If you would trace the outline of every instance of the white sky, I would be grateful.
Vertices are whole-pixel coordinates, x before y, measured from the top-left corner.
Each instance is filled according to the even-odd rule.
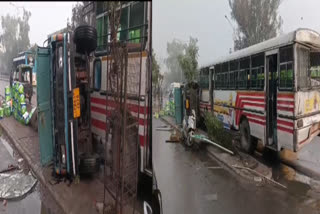
[[[227,15],[231,20],[230,11],[228,0],[184,0],[183,2],[178,0],[157,0],[153,2],[153,47],[158,59],[160,62],[167,57],[166,46],[167,48],[167,42],[171,42],[175,38],[179,39],[183,41],[188,41],[190,36],[198,38],[199,54],[199,64],[200,66],[206,62],[212,61],[216,58],[229,54],[229,48],[233,49],[232,28],[224,16]],[[306,27],[320,32],[320,15],[319,11],[320,5],[320,0],[284,0],[279,8],[279,13],[283,20],[283,24],[282,29],[284,33],[292,31],[300,27]],[[164,65],[160,65],[164,69]],[[235,23],[232,24],[236,27]]]
[[[40,46],[42,46],[44,41],[47,39],[47,35],[63,28],[67,26],[67,17],[71,22],[72,10],[72,6],[76,4],[76,2],[65,2],[59,1],[61,2],[11,2],[18,7],[23,7],[32,13],[29,21],[30,29],[29,36],[31,45],[32,44],[36,43]],[[0,2],[0,16],[4,16],[8,14],[17,16],[19,10],[20,16],[24,13],[22,8],[18,9],[18,10],[8,2]]]

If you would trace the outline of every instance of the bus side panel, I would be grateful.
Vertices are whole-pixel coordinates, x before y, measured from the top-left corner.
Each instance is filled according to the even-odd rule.
[[[277,130],[278,148],[279,151],[282,148],[293,150],[294,132],[294,121],[292,118],[294,115],[294,94],[292,93],[278,93],[277,98]]]
[[[229,91],[215,90],[214,93],[214,110],[215,114],[217,117],[223,124],[226,129],[230,129],[232,127],[237,129],[237,127],[235,121],[235,116],[236,112],[234,108],[235,107],[236,95],[236,91]]]
[[[111,65],[108,62],[109,58],[105,56],[100,58],[102,60],[101,77],[101,87],[100,91],[96,91],[92,92],[91,97],[91,114],[92,132],[100,139],[104,142],[105,141],[106,119],[106,115],[108,115],[114,110],[112,97],[108,96],[108,106],[106,112],[106,95],[99,94],[106,91],[107,67]],[[129,54],[128,63],[128,83],[127,92],[129,96],[138,97],[139,91],[139,85],[141,85],[140,92],[140,96],[146,96],[147,90],[146,86],[147,84],[147,79],[146,68],[147,58],[145,52],[141,53],[143,55],[141,67],[141,84],[139,83],[140,73],[140,53],[133,53]],[[140,159],[140,171],[143,172],[146,166],[147,140],[147,125],[148,127],[147,118],[148,110],[147,105],[148,97],[144,97],[145,99],[144,101],[140,101],[140,107],[137,99],[130,99],[129,97],[127,101],[128,105],[128,110],[137,120],[139,114],[139,140],[141,156]],[[93,63],[92,61],[91,66],[93,73]],[[94,80],[91,81],[94,83]]]
[[[199,107],[200,113],[200,115],[203,119],[205,115],[205,112],[211,111],[210,100],[210,94],[208,89],[202,89],[201,91]]]
[[[223,123],[225,128],[231,129],[231,127],[237,130],[239,130],[240,121],[241,117],[245,116],[249,122],[251,135],[259,139],[264,143],[265,129],[265,109],[264,92],[233,91],[228,91],[214,90],[214,111],[217,116]]]
[[[320,92],[315,90],[313,91],[303,92],[301,91],[296,93],[296,102],[295,113],[296,117],[302,117],[296,121],[294,125],[295,125],[296,140],[296,151],[297,151],[312,141],[312,139],[320,133]]]

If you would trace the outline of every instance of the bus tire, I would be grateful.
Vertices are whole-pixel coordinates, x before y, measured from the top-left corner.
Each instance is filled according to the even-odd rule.
[[[250,130],[250,126],[248,120],[245,118],[241,121],[240,126],[240,143],[241,149],[250,154],[254,153],[255,147],[253,140],[251,136]]]

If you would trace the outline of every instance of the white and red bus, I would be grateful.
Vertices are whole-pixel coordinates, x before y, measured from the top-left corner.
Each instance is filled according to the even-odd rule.
[[[264,146],[277,151],[285,148],[296,152],[309,143],[320,133],[320,34],[310,29],[298,29],[294,31],[235,52],[227,56],[208,64],[200,69],[200,85],[201,89],[200,102],[200,112],[202,116],[205,111],[212,111],[223,123],[225,128],[239,130],[241,134],[241,146],[248,152],[253,151],[256,140],[260,140]]]
[[[151,116],[151,76],[151,38],[150,40],[151,32],[151,2],[138,2],[130,1],[122,4],[121,12],[120,25],[118,33],[118,40],[127,42],[128,51],[128,79],[127,83],[128,103],[128,108],[131,115],[137,119],[139,124],[138,128],[140,149],[139,154],[139,181],[143,178],[147,178],[152,185],[152,157],[151,130],[150,126]],[[110,48],[108,45],[110,41],[110,33],[107,10],[104,6],[106,2],[96,2],[96,20],[95,20],[97,32],[97,48],[93,57],[90,62],[91,83],[93,91],[91,94],[91,128],[95,140],[105,143],[106,135],[106,115],[110,114],[114,108],[113,100],[110,95],[106,102],[107,86],[107,72],[110,71]],[[144,179],[143,183],[146,184]]]

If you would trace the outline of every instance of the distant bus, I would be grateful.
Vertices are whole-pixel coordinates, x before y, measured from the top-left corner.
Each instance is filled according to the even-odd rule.
[[[213,110],[215,115],[223,122],[225,128],[239,130],[241,134],[241,146],[248,152],[253,151],[258,139],[266,147],[279,151],[284,148],[295,152],[312,141],[312,139],[320,133],[320,34],[310,29],[299,29],[292,32],[266,41],[241,50],[208,64],[200,69],[200,111],[203,117],[204,112]]]
[[[30,51],[19,52],[18,56],[13,59],[13,65],[12,70],[13,72],[16,71],[17,67],[22,64],[32,66],[33,68],[33,75],[32,85],[35,86],[36,84],[36,75],[35,70],[36,72],[35,66],[36,68],[35,56],[33,52],[31,51]]]

